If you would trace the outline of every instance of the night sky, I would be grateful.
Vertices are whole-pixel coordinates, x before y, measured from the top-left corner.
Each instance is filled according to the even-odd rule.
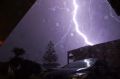
[[[0,47],[0,60],[7,60],[13,56],[11,52],[12,48],[16,47],[20,47],[25,49],[26,50],[26,54],[24,57],[41,63],[43,54],[46,50],[48,42],[51,40],[55,45],[55,50],[59,57],[59,61],[62,65],[67,63],[67,51],[82,47],[87,45],[84,40],[82,36],[77,32],[75,24],[73,20],[74,13],[75,9],[75,5],[73,4],[73,0],[37,0],[35,4],[32,7],[18,24],[6,41],[4,45]],[[78,7],[77,11],[76,18],[75,18],[78,24],[79,28],[78,30],[84,34],[92,44],[97,44],[114,40],[119,39],[120,39],[120,30],[119,32],[120,26],[120,17],[116,15],[116,14],[107,1],[108,0],[76,0]]]

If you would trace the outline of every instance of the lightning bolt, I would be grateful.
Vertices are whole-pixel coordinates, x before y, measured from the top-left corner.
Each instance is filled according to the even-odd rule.
[[[73,14],[73,20],[75,27],[76,32],[82,37],[83,37],[84,40],[87,45],[92,45],[90,46],[95,45],[89,41],[88,40],[87,36],[79,30],[79,26],[77,20],[76,19],[78,8],[78,6],[76,0],[73,0],[74,9]]]

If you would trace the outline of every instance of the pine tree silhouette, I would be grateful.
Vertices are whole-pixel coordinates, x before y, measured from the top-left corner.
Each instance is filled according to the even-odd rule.
[[[52,41],[51,41],[48,43],[47,50],[44,55],[43,57],[44,61],[44,65],[45,64],[49,66],[51,65],[51,66],[55,67],[59,65],[57,62],[58,58],[56,52],[54,48],[54,45]]]

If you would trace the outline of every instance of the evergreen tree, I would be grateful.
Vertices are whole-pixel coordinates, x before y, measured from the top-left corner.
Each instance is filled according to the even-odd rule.
[[[44,61],[44,66],[46,64],[47,66],[51,66],[50,65],[54,67],[58,66],[59,64],[57,62],[58,58],[56,52],[54,48],[54,45],[52,41],[51,41],[48,43],[47,50],[45,53],[43,57]]]
[[[18,47],[15,48],[12,50],[16,58],[17,57],[18,57],[25,54],[25,50],[22,48],[16,48]]]

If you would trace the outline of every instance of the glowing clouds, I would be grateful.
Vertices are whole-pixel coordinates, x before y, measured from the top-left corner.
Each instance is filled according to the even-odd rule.
[[[82,37],[87,45],[95,45],[89,41],[86,35],[79,30],[79,26],[77,20],[76,19],[77,15],[78,7],[76,0],[73,0],[74,9],[73,14],[73,20],[75,27],[76,32]]]

